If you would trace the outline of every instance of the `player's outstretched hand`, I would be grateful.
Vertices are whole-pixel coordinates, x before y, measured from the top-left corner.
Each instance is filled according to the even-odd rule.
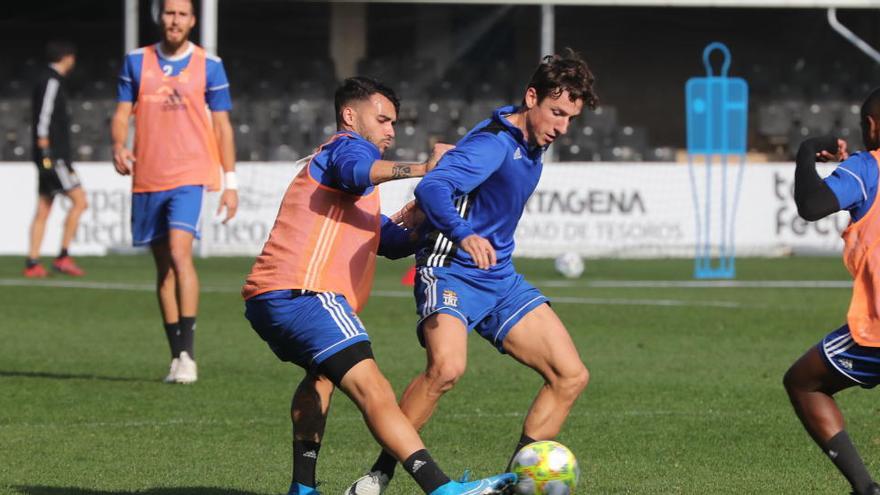
[[[124,147],[120,146],[113,149],[113,163],[116,171],[121,175],[130,175],[132,170],[131,166],[135,161],[135,157],[131,151]]]
[[[436,143],[433,147],[430,158],[425,162],[426,168],[425,174],[434,169],[439,161],[445,153],[454,148],[454,145],[449,144],[445,143]]]
[[[831,161],[842,162],[848,158],[847,142],[845,140],[838,138],[837,141],[837,152],[833,153],[832,151],[824,150],[821,151],[816,154],[817,161],[822,162],[827,162]]]
[[[422,224],[425,219],[425,215],[419,206],[416,200],[412,200],[407,203],[397,212],[393,214],[390,218],[394,223],[409,230],[415,230]]]
[[[236,214],[238,206],[238,197],[237,190],[233,189],[225,189],[221,195],[220,202],[216,214],[220,215],[225,207],[226,211],[225,219],[221,222],[224,224],[228,223]]]
[[[464,238],[460,243],[461,248],[469,254],[480,269],[488,269],[497,264],[496,254],[494,249],[489,241],[475,234]]]

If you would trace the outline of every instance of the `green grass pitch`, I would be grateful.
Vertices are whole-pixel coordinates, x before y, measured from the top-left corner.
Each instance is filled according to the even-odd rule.
[[[238,290],[252,260],[238,257],[197,260],[203,288],[196,341],[201,380],[191,387],[161,384],[169,357],[152,287],[153,269],[148,256],[81,258],[89,274],[83,279],[52,277],[45,286],[20,278],[22,258],[0,258],[0,493],[32,495],[148,495],[282,494],[290,476],[289,399],[302,371],[279,362],[247,324]],[[588,260],[585,277],[573,284],[558,284],[550,261],[517,260],[518,269],[558,302],[553,305],[567,326],[593,376],[558,440],[571,447],[584,470],[578,494],[844,494],[849,488],[803,431],[791,410],[780,382],[792,361],[843,321],[850,294],[847,288],[732,287],[714,288],[619,286],[626,280],[690,280],[692,265],[688,260]],[[519,435],[522,418],[541,380],[475,335],[470,338],[469,368],[459,385],[444,398],[422,437],[443,468],[455,477],[467,468],[482,476],[502,470]],[[374,294],[362,317],[372,337],[378,363],[398,392],[424,365],[424,355],[414,336],[414,302],[398,281],[408,264],[381,262]],[[378,449],[353,405],[339,393],[334,401],[319,464],[320,491],[335,495],[369,467]],[[848,280],[839,259],[831,258],[740,259],[738,281],[807,280]],[[874,473],[880,472],[880,435],[876,397],[855,388],[840,395],[850,432]],[[400,469],[388,495],[417,494],[417,487]]]

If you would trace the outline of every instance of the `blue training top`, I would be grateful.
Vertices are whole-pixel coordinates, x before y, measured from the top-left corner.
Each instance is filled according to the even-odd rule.
[[[458,243],[470,234],[476,234],[488,240],[496,251],[497,264],[488,271],[489,276],[505,277],[513,273],[512,255],[515,246],[514,235],[527,201],[533,192],[541,176],[544,147],[530,147],[519,129],[505,118],[519,109],[513,105],[495,109],[491,118],[479,123],[448,152],[442,157],[436,168],[425,176],[415,190],[415,195],[426,216],[426,229],[417,252],[417,265],[422,266],[448,266],[474,269],[485,275],[487,271],[479,270],[468,253],[458,247]]]
[[[841,162],[831,175],[823,179],[837,198],[841,210],[849,210],[853,222],[862,218],[870,209],[876,198],[880,176],[875,158],[868,152],[860,152],[850,156],[847,160]]]
[[[229,111],[232,107],[229,84],[221,58],[206,53],[206,103],[211,111]],[[128,53],[125,57],[117,85],[117,102],[135,102],[139,91],[144,48],[139,48]],[[188,64],[195,46],[191,43],[183,55],[175,57],[168,57],[163,53],[159,44],[155,46],[161,68],[166,75],[175,76],[181,72]]]
[[[310,159],[309,171],[312,177],[322,185],[354,195],[360,196],[367,195],[375,189],[370,179],[370,171],[374,162],[382,157],[377,146],[352,131],[341,131],[336,134],[346,134],[350,136],[342,136],[323,146],[319,152]],[[416,243],[411,240],[409,231],[395,224],[386,216],[382,214],[380,240],[378,255],[393,259],[409,256],[415,251]]]

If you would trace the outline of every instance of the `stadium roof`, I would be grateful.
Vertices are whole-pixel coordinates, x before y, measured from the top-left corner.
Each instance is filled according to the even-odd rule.
[[[551,4],[561,6],[614,6],[653,7],[718,7],[763,8],[880,8],[880,0],[554,0],[550,1],[532,0],[367,0],[367,1],[387,3],[415,3],[480,4],[519,4],[526,5]],[[350,0],[332,0],[349,2]]]

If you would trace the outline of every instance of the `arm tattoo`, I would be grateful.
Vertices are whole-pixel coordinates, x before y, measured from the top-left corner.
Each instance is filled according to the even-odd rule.
[[[408,178],[412,176],[411,173],[411,165],[395,164],[392,168],[392,174],[391,178],[394,179]]]

